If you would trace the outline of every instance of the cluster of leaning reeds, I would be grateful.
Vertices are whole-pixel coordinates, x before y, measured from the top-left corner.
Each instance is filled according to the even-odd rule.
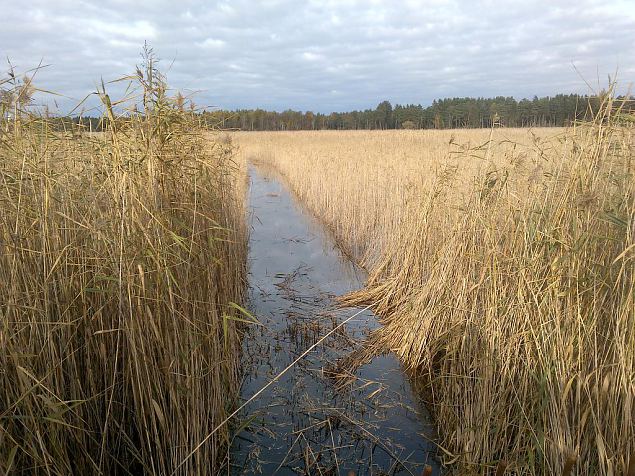
[[[275,143],[288,141],[283,135],[268,137],[260,148],[253,138],[238,136],[248,153],[277,166],[297,192],[371,272],[366,288],[343,299],[347,305],[372,305],[384,324],[369,341],[381,351],[394,351],[407,366],[425,376],[426,396],[438,425],[442,457],[459,473],[486,474],[505,469],[507,474],[562,474],[572,468],[579,475],[625,475],[635,449],[635,168],[632,122],[623,105],[608,91],[592,122],[555,132],[555,137],[526,137],[517,143],[504,137],[518,137],[520,131],[444,132],[448,155],[431,167],[425,148],[436,147],[431,133],[426,131],[418,153],[411,147],[417,132],[377,133],[382,142],[394,141],[386,156],[376,158],[353,133],[341,135],[341,152],[321,146],[318,132],[289,157],[281,154]],[[471,140],[472,146],[452,149],[461,138]],[[332,144],[332,134],[321,137]]]

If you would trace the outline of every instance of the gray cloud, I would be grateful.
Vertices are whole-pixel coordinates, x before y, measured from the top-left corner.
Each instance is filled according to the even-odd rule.
[[[115,0],[96,2],[69,0],[29,0],[22,2],[4,0],[0,17],[0,56],[7,57],[22,70],[35,66],[41,59],[51,66],[38,73],[38,84],[74,99],[58,99],[63,108],[67,108],[93,90],[100,78],[108,80],[132,72],[144,41],[148,40],[162,59],[172,87],[196,92],[200,104],[230,108],[255,107],[325,111],[372,107],[383,98],[402,103],[428,103],[437,97],[510,95],[521,97],[569,92],[587,92],[584,79],[595,85],[606,83],[606,75],[619,67],[619,77],[623,86],[635,80],[635,67],[632,47],[635,43],[635,2],[612,0],[509,1],[411,0],[310,0],[214,1]]]

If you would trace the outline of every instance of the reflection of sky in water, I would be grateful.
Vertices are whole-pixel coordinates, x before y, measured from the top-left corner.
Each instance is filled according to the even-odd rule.
[[[312,352],[248,407],[242,417],[243,421],[254,420],[233,441],[231,457],[234,474],[344,474],[352,469],[359,474],[420,474],[425,461],[436,467],[429,453],[433,447],[424,436],[432,431],[417,414],[418,407],[398,362],[393,356],[378,357],[358,370],[352,387],[336,392],[324,370],[355,348],[370,328],[377,326],[373,315],[368,310],[347,324],[344,332],[337,332]],[[365,273],[344,258],[318,223],[300,209],[281,184],[274,179],[265,177],[252,168],[249,200],[252,211],[250,215],[249,289],[248,306],[264,326],[252,326],[244,341],[244,379],[241,398],[248,399],[318,339],[355,311],[334,309],[333,297],[361,287]],[[407,469],[399,468],[396,460],[402,461]]]

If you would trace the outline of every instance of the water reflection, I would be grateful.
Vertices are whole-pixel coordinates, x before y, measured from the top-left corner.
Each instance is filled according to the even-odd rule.
[[[377,323],[371,312],[361,313],[316,348],[255,401],[247,406],[242,417],[243,428],[233,441],[231,453],[232,474],[323,475],[347,474],[351,469],[358,474],[421,474],[424,463],[432,465],[438,475],[438,467],[431,457],[434,447],[428,442],[433,430],[413,398],[409,383],[396,359],[392,356],[378,357],[358,370],[353,385],[337,391],[327,369],[354,348]],[[248,306],[264,326],[252,326],[244,341],[244,378],[241,397],[248,399],[315,342],[355,310],[335,310],[333,298],[362,286],[364,272],[343,257],[321,226],[298,206],[278,180],[251,167],[249,200],[252,213],[249,258],[249,287]]]

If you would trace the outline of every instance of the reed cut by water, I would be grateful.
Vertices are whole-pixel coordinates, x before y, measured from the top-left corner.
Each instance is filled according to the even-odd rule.
[[[269,162],[281,171],[300,198],[331,228],[340,241],[371,272],[366,288],[343,299],[347,305],[371,305],[384,323],[367,344],[381,352],[394,351],[407,366],[425,377],[425,394],[438,426],[440,453],[449,469],[459,474],[494,474],[498,466],[507,474],[538,475],[550,474],[611,475],[626,474],[635,449],[635,168],[632,117],[610,92],[602,96],[593,121],[566,129],[536,130],[335,132],[235,134],[245,159]]]
[[[93,133],[34,112],[29,105],[34,88],[32,78],[19,79],[14,73],[2,83],[0,114],[0,470],[1,474],[214,474],[221,464],[229,434],[225,427],[201,444],[212,429],[228,415],[236,399],[239,343],[236,326],[244,284],[246,239],[241,187],[228,143],[209,139],[193,111],[185,110],[183,96],[171,97],[149,51],[144,66],[130,78],[137,87],[121,101],[112,101],[104,89],[97,91],[104,107],[103,132]]]

